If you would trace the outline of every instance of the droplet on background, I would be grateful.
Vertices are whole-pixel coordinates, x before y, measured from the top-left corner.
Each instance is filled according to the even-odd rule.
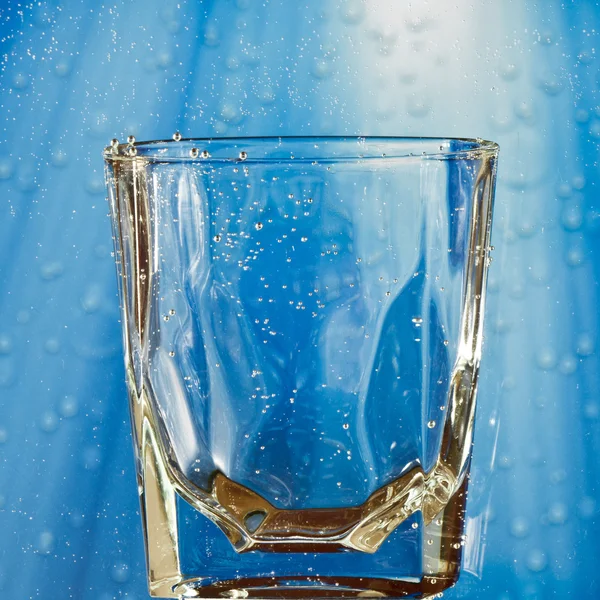
[[[407,102],[407,113],[416,118],[423,118],[429,113],[431,109],[429,104],[426,99],[417,95],[413,95],[408,97]]]
[[[207,24],[204,34],[204,43],[206,46],[213,47],[218,46],[220,42],[218,29],[217,29],[216,25],[212,24]]]
[[[0,355],[7,355],[11,353],[12,349],[12,342],[9,336],[5,334],[0,334]]]
[[[510,528],[510,533],[515,537],[521,539],[526,537],[529,533],[530,528],[529,523],[524,517],[516,517],[511,521]]]
[[[13,173],[13,168],[11,163],[9,159],[0,159],[0,180],[6,180],[11,178]]]
[[[553,503],[548,512],[548,523],[555,525],[562,525],[567,521],[568,517],[568,510],[565,504],[561,503]]]
[[[55,538],[52,532],[45,530],[40,533],[36,542],[35,549],[37,553],[43,555],[47,555],[51,554],[54,550],[55,546]]]
[[[45,264],[41,267],[40,272],[42,279],[49,281],[56,279],[62,275],[64,271],[64,267],[62,263],[58,261],[54,261]]]
[[[125,583],[129,580],[130,576],[130,569],[128,564],[122,562],[114,565],[110,571],[111,579],[116,583]]]
[[[13,76],[12,82],[12,88],[18,90],[22,90],[28,87],[29,83],[29,76],[24,73],[18,73]]]
[[[59,412],[62,417],[67,418],[71,418],[77,415],[79,410],[79,404],[77,398],[73,396],[69,395],[63,398],[60,402],[59,407]]]
[[[49,354],[55,355],[60,351],[61,347],[59,340],[55,338],[50,338],[44,342],[44,350]]]
[[[572,355],[567,355],[562,358],[559,364],[558,368],[560,373],[564,375],[570,375],[576,372],[577,366],[577,359]]]
[[[561,221],[564,229],[568,231],[575,231],[581,228],[583,221],[583,216],[582,211],[580,205],[573,205],[565,206],[561,217]]]
[[[578,508],[579,514],[581,518],[585,519],[589,519],[595,516],[597,509],[597,503],[595,499],[588,496],[584,496],[579,503]]]
[[[551,348],[542,348],[537,354],[536,358],[536,362],[539,368],[543,370],[551,370],[556,367],[557,359],[555,351]]]
[[[527,568],[533,572],[539,572],[543,571],[546,567],[547,563],[547,558],[544,552],[536,549],[531,551],[527,557],[526,562]]]
[[[57,61],[54,67],[54,71],[57,76],[62,78],[66,77],[70,74],[71,70],[71,66],[69,62],[65,59],[61,59]]]
[[[355,24],[359,23],[363,20],[365,13],[364,3],[360,0],[343,0],[340,5],[340,16],[343,21],[349,24]]]
[[[53,411],[48,410],[41,417],[39,422],[41,430],[47,433],[51,433],[57,430],[59,423],[59,418],[57,414]]]
[[[82,450],[81,456],[82,464],[85,470],[94,470],[98,468],[101,464],[102,460],[102,455],[100,449],[96,446],[90,446]]]
[[[8,432],[5,428],[1,427],[0,428],[0,444],[5,444],[8,440]]]
[[[581,357],[586,357],[591,355],[594,351],[595,347],[595,342],[590,333],[581,333],[576,340],[576,353]]]

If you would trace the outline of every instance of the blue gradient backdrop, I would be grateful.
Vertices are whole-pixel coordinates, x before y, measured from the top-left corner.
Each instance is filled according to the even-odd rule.
[[[111,236],[104,193],[101,150],[111,137],[169,138],[177,128],[186,136],[308,134],[448,135],[488,137],[501,143],[501,153],[484,365],[472,489],[469,507],[473,551],[468,558],[468,573],[445,598],[479,600],[600,599],[599,422],[598,285],[600,281],[600,214],[598,157],[600,138],[600,6],[589,0],[502,1],[308,0],[184,0],[23,2],[3,0],[0,11],[0,599],[90,600],[147,599],[141,537],[121,352],[121,337]]]

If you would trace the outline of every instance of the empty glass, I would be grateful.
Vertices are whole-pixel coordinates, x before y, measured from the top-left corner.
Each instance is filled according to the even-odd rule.
[[[326,597],[426,597],[443,591],[458,579],[464,542],[463,529],[490,245],[489,239],[498,147],[492,142],[464,139],[348,138],[179,139],[110,145],[104,153],[121,291],[126,362],[151,595],[165,597],[311,598]]]

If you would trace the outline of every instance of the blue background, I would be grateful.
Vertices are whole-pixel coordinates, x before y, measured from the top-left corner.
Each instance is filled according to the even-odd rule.
[[[592,1],[468,1],[250,0],[109,2],[83,1],[29,3],[3,0],[0,11],[0,598],[85,599],[146,598],[144,564],[121,352],[121,337],[111,236],[104,190],[101,150],[111,137],[169,138],[177,128],[186,136],[308,134],[448,135],[489,137],[500,143],[501,151],[488,317],[470,510],[470,551],[466,576],[444,597],[489,600],[600,599],[599,426],[598,283],[600,279],[600,214],[598,157],[600,138],[600,7]]]

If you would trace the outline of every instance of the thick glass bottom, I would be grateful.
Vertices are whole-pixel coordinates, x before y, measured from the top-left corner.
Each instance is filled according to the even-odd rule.
[[[440,597],[444,590],[455,584],[456,579],[425,577],[420,580],[411,580],[357,577],[318,577],[298,577],[293,579],[281,577],[247,578],[216,582],[207,578],[190,579],[177,586],[174,591],[182,598],[246,598],[251,599],[290,598],[409,598],[420,599]]]

